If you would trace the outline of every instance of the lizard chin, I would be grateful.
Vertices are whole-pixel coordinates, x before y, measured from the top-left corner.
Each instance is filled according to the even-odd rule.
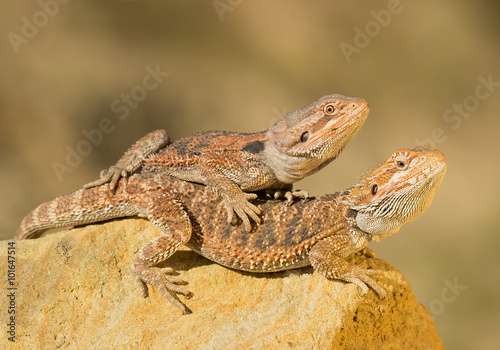
[[[383,239],[392,235],[398,232],[400,228],[400,227],[395,228],[395,229],[383,232],[379,232],[374,234],[371,234],[371,237],[374,242],[379,242]]]

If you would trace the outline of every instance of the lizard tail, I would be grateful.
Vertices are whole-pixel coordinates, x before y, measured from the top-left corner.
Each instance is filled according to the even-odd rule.
[[[118,190],[116,194],[111,192],[107,184],[100,186],[88,189],[82,189],[72,193],[64,195],[42,204],[29,213],[22,221],[15,235],[15,240],[30,239],[38,238],[46,231],[50,229],[80,225],[104,221],[119,217],[139,215],[140,210],[127,199],[128,196],[122,191]]]

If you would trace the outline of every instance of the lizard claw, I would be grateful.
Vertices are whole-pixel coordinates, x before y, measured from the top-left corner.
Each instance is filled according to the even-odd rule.
[[[293,191],[287,191],[285,194],[285,198],[287,198],[287,205],[291,205],[293,202],[295,198],[299,198],[299,197],[303,198],[307,200],[309,198],[309,194],[308,191],[304,190],[295,190]]]
[[[148,289],[147,285],[151,285],[158,289],[167,300],[182,311],[183,314],[189,314],[193,312],[183,303],[178,298],[177,294],[180,294],[188,298],[192,297],[192,293],[182,286],[188,284],[178,276],[173,276],[177,272],[173,269],[168,267],[167,268],[147,267],[140,265],[136,265],[134,264],[132,269],[134,276],[141,286],[144,298],[148,296]]]
[[[361,269],[357,268],[345,276],[341,279],[356,284],[361,290],[361,296],[364,296],[368,291],[367,285],[373,289],[377,293],[381,299],[384,299],[387,293],[376,281],[369,276],[383,272],[379,270],[375,270]]]
[[[224,200],[224,204],[228,215],[228,223],[232,223],[234,219],[234,212],[241,219],[245,228],[247,232],[251,232],[251,225],[249,217],[253,219],[256,223],[260,224],[262,219],[257,215],[261,214],[261,210],[256,206],[247,200],[258,198],[257,194],[251,193],[243,193],[243,198],[239,198],[231,201],[227,200]]]
[[[296,190],[290,191],[276,190],[274,193],[273,197],[276,199],[285,198],[287,199],[287,205],[291,205],[293,202],[295,198],[299,198],[300,197],[305,199],[309,199],[309,195],[308,191],[304,190]]]

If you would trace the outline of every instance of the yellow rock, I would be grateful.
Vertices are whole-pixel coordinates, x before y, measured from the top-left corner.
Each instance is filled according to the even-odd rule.
[[[388,295],[383,301],[372,291],[361,298],[355,285],[329,280],[307,268],[269,274],[254,274],[236,271],[220,266],[186,249],[178,251],[163,265],[175,268],[189,284],[189,288],[195,295],[184,302],[192,309],[193,314],[183,315],[151,286],[149,298],[143,299],[129,269],[133,256],[145,242],[157,235],[157,229],[145,219],[126,219],[51,234],[36,240],[15,242],[15,344],[11,348],[28,349],[136,349],[370,349],[374,348],[395,349],[409,348],[428,349],[444,348],[430,314],[416,299],[404,276],[385,261],[356,256],[357,264],[387,271],[374,277],[387,289]],[[7,270],[7,241],[2,241],[0,249],[0,263],[2,272]],[[6,320],[9,300],[2,297],[0,307]],[[2,333],[0,344],[9,344],[8,335]]]

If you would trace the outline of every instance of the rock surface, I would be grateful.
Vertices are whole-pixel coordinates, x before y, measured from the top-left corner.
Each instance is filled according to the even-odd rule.
[[[15,300],[15,345],[8,341],[4,331],[0,342],[21,349],[55,348],[82,349],[134,348],[149,349],[394,349],[410,348],[427,349],[444,348],[430,314],[416,299],[404,276],[385,261],[357,256],[355,261],[362,266],[387,271],[374,277],[387,289],[388,297],[381,301],[372,290],[362,298],[355,285],[329,280],[307,268],[271,274],[253,274],[234,271],[215,264],[186,249],[177,252],[167,263],[182,274],[194,296],[185,302],[194,312],[183,316],[155,289],[150,287],[150,296],[145,299],[141,297],[135,281],[128,270],[134,253],[158,232],[148,221],[140,219],[128,219],[93,225],[48,235],[36,240],[15,242],[15,284],[17,288]],[[2,241],[0,251],[2,272],[7,270],[7,241]],[[7,312],[9,300],[2,298],[0,308],[4,311],[2,321],[4,325],[9,322]]]

